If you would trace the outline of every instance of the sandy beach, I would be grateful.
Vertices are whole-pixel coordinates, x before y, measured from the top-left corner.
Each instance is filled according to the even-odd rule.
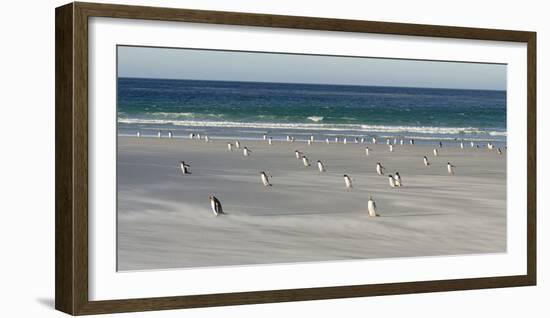
[[[227,140],[199,141],[186,139],[119,137],[117,166],[118,186],[118,270],[136,270],[340,260],[506,252],[506,153],[500,156],[493,150],[444,146],[435,158],[432,152],[435,145],[396,145],[391,153],[385,144],[370,145],[315,142],[311,147],[303,141],[294,142],[276,141],[271,146],[262,140],[241,142],[252,150],[251,156],[243,157],[242,150],[227,151]],[[215,217],[211,210],[208,196],[212,193],[220,200],[227,215]],[[403,177],[403,188],[390,188],[387,175],[397,172]],[[380,217],[372,218],[367,215],[367,201],[370,195],[375,200]],[[313,164],[308,168],[295,158],[294,150],[301,150]],[[189,161],[192,174],[182,175],[178,165],[181,160]],[[263,187],[259,171],[266,171],[271,177],[272,187]],[[343,174],[351,175],[354,189],[345,189]],[[386,167],[385,176],[376,175],[376,161]],[[328,172],[320,173],[316,168],[316,160],[322,160]],[[447,173],[447,161],[457,167],[453,177]],[[426,168],[421,159],[426,154],[432,164]],[[365,146],[371,147],[370,156],[365,156]]]

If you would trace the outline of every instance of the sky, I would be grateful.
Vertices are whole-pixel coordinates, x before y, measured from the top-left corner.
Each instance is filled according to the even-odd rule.
[[[446,88],[469,89],[506,90],[506,65],[473,63],[427,61],[358,57],[320,56],[271,53],[165,48],[118,46],[118,77],[125,77],[179,79],[268,82],[387,86]]]

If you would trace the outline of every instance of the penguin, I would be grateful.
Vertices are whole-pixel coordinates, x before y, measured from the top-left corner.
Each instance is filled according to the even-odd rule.
[[[161,138],[161,132],[162,131],[158,130],[157,135],[158,138]]]
[[[235,147],[238,149],[240,149],[240,141],[236,140],[238,141],[235,141]]]
[[[400,139],[400,145],[403,146],[404,144],[404,139]]]
[[[292,144],[295,140],[295,139],[292,135],[290,141]]]
[[[268,140],[268,144],[271,145],[272,145],[272,137],[269,137]]]
[[[311,140],[307,140],[307,145],[310,146],[312,145],[312,141]]]
[[[450,175],[454,175],[454,170],[455,166],[453,166],[449,161],[447,164],[447,168],[448,172]]]
[[[328,138],[326,138],[325,142],[327,143],[325,144],[330,144],[330,139]]]
[[[439,148],[443,148],[443,145],[441,141],[440,140],[438,146],[439,144]]]
[[[434,157],[435,155],[437,158],[438,154],[438,151],[435,147],[433,150]]]
[[[201,135],[199,132],[196,136],[198,140],[201,140]]]
[[[426,155],[425,157],[424,155],[423,160],[425,166],[429,166],[430,164]]]
[[[247,157],[248,155],[249,157],[250,153],[252,153],[252,151],[246,147],[244,147],[243,150],[243,156]]]
[[[414,139],[410,139],[409,143],[411,144],[409,145],[414,145],[415,144],[415,140]]]
[[[355,136],[354,141],[356,144],[360,142],[359,141],[357,137],[356,138]]]
[[[180,161],[180,168],[182,172],[183,175],[187,174],[191,174],[190,170],[189,172],[190,166],[190,165],[185,163],[184,161]]]
[[[397,144],[397,138],[395,138],[394,137],[393,144]]]
[[[464,144],[461,140],[460,144],[460,148],[463,149],[464,149]]]
[[[326,172],[326,169],[323,163],[319,160],[318,159],[317,164],[319,172]]]
[[[334,139],[335,143],[338,143],[339,141],[339,137],[335,137]]]
[[[267,135],[265,134],[262,135],[263,140],[266,140],[267,139]]]
[[[389,147],[389,151],[392,152],[393,152],[393,146],[390,142]]]
[[[472,140],[470,143],[471,148],[474,148],[474,143]]]
[[[228,142],[227,145],[228,151],[233,151],[233,144]]]
[[[345,176],[344,174],[344,179],[346,188],[350,189],[353,188],[352,182],[350,177],[346,174]]]
[[[296,150],[295,151],[296,160],[297,158],[298,160],[301,159],[302,155],[302,153],[300,151]]]
[[[361,144],[365,143],[365,139],[363,136],[360,141]]]
[[[366,156],[369,156],[370,149],[371,148],[367,147],[366,146],[365,151]]]
[[[291,138],[288,134],[286,137],[286,141],[289,142],[291,141]]]
[[[384,169],[385,169],[381,164],[380,162],[377,162],[376,169],[378,175],[383,175],[384,173]]]
[[[305,167],[309,167],[310,165],[309,159],[305,156],[302,156],[302,161]]]
[[[377,217],[379,216],[376,211],[376,203],[370,196],[367,205],[367,206],[369,217]]]
[[[393,176],[390,174],[389,176],[388,174],[388,178],[390,187],[396,187],[395,181]]]
[[[214,195],[210,195],[209,197],[212,210],[215,216],[225,214],[223,210],[222,206],[220,202]]]
[[[377,143],[377,139],[374,137],[372,137],[372,144],[376,144]]]
[[[389,145],[391,143],[389,138],[386,138],[386,144]]]
[[[347,144],[347,138],[344,138],[343,140],[343,144]]]
[[[262,182],[264,186],[272,186],[272,185],[269,181],[269,179],[267,175],[264,171],[261,171],[260,173]]]
[[[400,175],[399,172],[396,172],[394,176],[395,184],[397,187],[401,187],[402,185],[402,180]]]
[[[168,138],[172,138],[173,137],[173,133],[174,132],[170,131],[168,133]]]
[[[205,142],[209,142],[209,140],[210,140],[208,135],[205,135],[205,139],[204,137],[205,141]]]
[[[500,155],[502,155],[502,151],[500,147],[498,148],[497,149],[497,153]]]
[[[311,135],[309,140],[312,142],[314,141],[314,137],[315,136]]]
[[[141,136],[141,134],[139,130],[136,135],[137,135],[137,138],[140,138]]]
[[[492,143],[490,142],[488,143],[487,144],[487,148],[490,150],[492,150],[494,147]]]
[[[189,135],[189,139],[194,139],[195,135],[194,133],[190,133]]]

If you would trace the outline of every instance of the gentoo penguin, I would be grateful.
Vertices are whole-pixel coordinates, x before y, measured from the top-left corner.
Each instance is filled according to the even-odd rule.
[[[210,195],[209,197],[211,205],[212,210],[215,216],[217,216],[223,214],[224,214],[222,206],[220,202],[214,195]]]
[[[302,161],[305,167],[309,167],[310,165],[309,159],[305,156],[302,156]]]
[[[290,142],[294,143],[293,142],[295,141],[295,137],[291,136]]]
[[[435,155],[437,158],[438,154],[438,151],[435,147],[433,150],[434,157]]]
[[[205,142],[209,142],[209,140],[210,140],[208,135],[205,135],[205,139],[204,137],[205,141]]]
[[[497,149],[497,153],[500,155],[502,155],[502,151],[500,147],[498,148]]]
[[[374,137],[372,137],[372,143],[375,144],[377,143],[377,139]]]
[[[267,139],[267,135],[265,134],[264,133],[262,137],[264,141],[265,140]]]
[[[439,141],[439,148],[443,148],[443,145],[441,141]]]
[[[397,138],[395,138],[394,137],[393,144],[397,144]]]
[[[402,185],[402,180],[400,176],[399,172],[396,172],[394,176],[395,182],[395,184],[397,187],[401,187]]]
[[[492,143],[490,141],[487,145],[487,148],[490,150],[492,150],[494,147]]]
[[[344,174],[344,179],[346,188],[353,188],[352,182],[350,177],[346,174],[345,176]]]
[[[287,142],[290,142],[291,140],[291,138],[288,134],[286,137]]]
[[[390,187],[396,187],[395,181],[393,176],[391,174],[387,176],[389,177],[388,178]]]
[[[409,141],[410,145],[414,145],[415,143],[414,139],[412,139]]]
[[[347,144],[347,138],[344,138],[343,140],[343,144]]]
[[[190,167],[190,165],[185,163],[186,162],[182,161],[180,163],[180,168],[182,172],[183,175],[188,174],[192,173],[189,171]]]
[[[269,181],[269,179],[267,175],[264,171],[261,171],[260,173],[262,182],[264,186],[272,186],[272,185]]]
[[[426,155],[425,157],[424,155],[423,160],[425,166],[429,166],[430,164]]]
[[[196,136],[198,140],[201,140],[201,134],[199,133],[198,132]]]
[[[449,161],[447,164],[447,168],[448,172],[450,175],[454,175],[454,170],[455,166],[453,166]]]
[[[271,145],[272,145],[272,137],[269,137],[268,140],[268,144]]]
[[[357,137],[355,137],[354,140],[355,143],[357,144],[359,141]]]
[[[339,141],[339,137],[335,137],[334,139],[335,143],[338,143]]]
[[[365,138],[363,136],[360,141],[362,144],[365,142]]]
[[[365,151],[366,156],[369,156],[370,149],[371,148],[367,147],[366,146]]]
[[[376,169],[378,175],[383,175],[384,173],[384,169],[385,169],[381,164],[380,162],[377,162]]]
[[[404,144],[404,139],[400,139],[400,145],[403,146]]]
[[[137,138],[140,138],[141,136],[141,134],[139,130],[137,133]]]
[[[390,142],[389,147],[389,151],[392,152],[393,152],[393,146]]]
[[[460,144],[460,148],[463,149],[464,149],[464,144],[461,140]]]
[[[189,139],[194,139],[195,135],[194,133],[190,133],[189,135]]]
[[[296,150],[295,151],[296,160],[297,158],[298,160],[301,159],[302,154],[301,153],[300,151]]]
[[[472,140],[470,143],[471,148],[474,148],[474,143]]]
[[[229,151],[233,151],[233,144],[228,142],[227,145],[227,147]]]
[[[367,203],[368,212],[370,217],[376,217],[380,216],[376,213],[376,204],[372,197],[369,197],[368,204]]]
[[[327,143],[325,144],[330,144],[330,142],[329,138],[326,138],[325,142]]]
[[[162,131],[158,130],[157,135],[158,138],[161,138],[161,132]]]
[[[389,138],[386,138],[386,144],[389,145],[391,143]]]
[[[312,141],[311,140],[307,140],[307,145],[310,146],[312,145]]]
[[[314,141],[314,137],[315,136],[311,135],[309,140],[312,142]]]
[[[319,172],[326,172],[326,170],[324,164],[319,160],[318,159],[317,164]]]
[[[174,132],[170,131],[168,133],[168,138],[172,138],[173,137],[173,133]]]
[[[243,150],[243,156],[245,156],[245,157],[249,156],[250,153],[252,153],[252,151],[246,147],[244,147]]]
[[[238,149],[240,149],[240,143],[237,139],[237,141],[235,141],[235,147]]]

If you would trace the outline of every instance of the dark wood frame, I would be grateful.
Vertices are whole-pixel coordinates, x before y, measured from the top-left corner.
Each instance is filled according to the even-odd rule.
[[[384,295],[536,285],[536,32],[426,25],[257,14],[177,9],[74,2],[56,9],[56,54],[55,58],[56,72],[56,124],[56,193],[55,242],[56,246],[55,267],[55,306],[57,310],[76,315],[233,305]],[[89,301],[88,296],[88,81],[88,17],[104,17],[253,26],[404,35],[520,42],[527,43],[527,105],[528,109],[527,160],[527,275],[397,283],[233,293],[99,301]]]

